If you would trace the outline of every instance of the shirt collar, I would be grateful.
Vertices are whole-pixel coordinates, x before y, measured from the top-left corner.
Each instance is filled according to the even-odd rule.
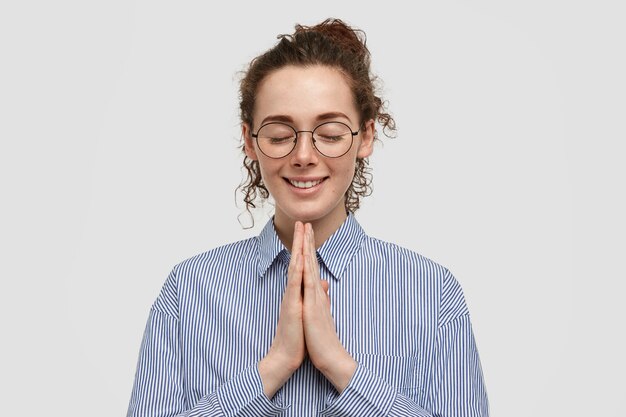
[[[317,251],[319,259],[333,276],[339,280],[351,260],[361,246],[366,236],[364,231],[352,213],[350,213],[342,224],[322,245]],[[273,219],[270,219],[258,237],[259,249],[259,255],[258,272],[259,276],[263,276],[272,264],[281,253],[287,255],[287,250],[278,237],[273,223]]]
[[[321,246],[317,251],[319,257],[326,267],[331,273],[335,279],[339,280],[350,262],[365,240],[366,234],[352,213],[349,213],[345,221]]]
[[[270,218],[257,238],[259,246],[259,255],[258,272],[259,276],[263,276],[281,252],[288,252],[279,238],[274,227],[273,218]]]

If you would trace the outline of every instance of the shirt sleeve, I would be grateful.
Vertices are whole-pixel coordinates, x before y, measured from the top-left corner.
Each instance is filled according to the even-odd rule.
[[[469,317],[461,289],[456,280],[448,273],[444,281],[439,309],[436,342],[433,358],[433,372],[428,385],[425,404],[421,405],[409,397],[399,392],[392,386],[360,364],[348,385],[341,394],[327,401],[327,407],[320,415],[327,416],[390,416],[441,417],[489,417],[488,402],[478,353]]]
[[[200,417],[227,416],[278,416],[285,410],[281,405],[271,401],[264,394],[261,380],[256,363],[251,365],[212,392],[204,396],[195,404],[188,404],[185,396],[179,335],[179,321],[176,315],[175,276],[172,272],[150,312],[140,350],[135,379],[128,410],[127,417]]]

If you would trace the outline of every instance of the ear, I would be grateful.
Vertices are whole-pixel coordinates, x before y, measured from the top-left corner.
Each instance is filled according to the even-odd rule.
[[[375,132],[375,123],[373,119],[371,119],[365,122],[361,131],[361,139],[357,154],[357,158],[366,158],[370,156],[373,151],[373,147]]]
[[[250,134],[252,134],[250,126],[246,123],[242,123],[242,134],[244,141],[244,146],[245,154],[252,160],[258,160],[258,158],[255,147],[255,141]]]

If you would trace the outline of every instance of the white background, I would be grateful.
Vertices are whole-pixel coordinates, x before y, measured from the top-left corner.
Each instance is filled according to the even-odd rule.
[[[402,244],[449,267],[463,286],[472,317],[494,416],[623,416],[625,386],[624,265],[626,222],[624,150],[626,101],[625,10],[620,1],[479,1],[403,2],[333,1],[297,2],[119,1],[8,1],[0,5],[0,151],[1,211],[0,369],[1,415],[125,416],[147,313],[173,264],[218,245],[256,234],[267,217],[261,212],[255,230],[241,230],[233,190],[242,178],[238,120],[237,74],[249,60],[275,43],[277,33],[292,33],[294,23],[313,24],[331,15],[366,30],[375,72],[384,80],[383,91],[399,127],[398,137],[377,146],[373,158],[374,190],[357,217],[370,235]]]

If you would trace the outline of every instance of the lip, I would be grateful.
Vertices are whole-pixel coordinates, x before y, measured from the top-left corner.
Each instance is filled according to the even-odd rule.
[[[319,189],[322,185],[329,177],[283,177],[285,181],[289,186],[293,190],[297,192],[304,193],[309,193]],[[295,186],[292,182],[308,183],[318,183],[307,188]]]

